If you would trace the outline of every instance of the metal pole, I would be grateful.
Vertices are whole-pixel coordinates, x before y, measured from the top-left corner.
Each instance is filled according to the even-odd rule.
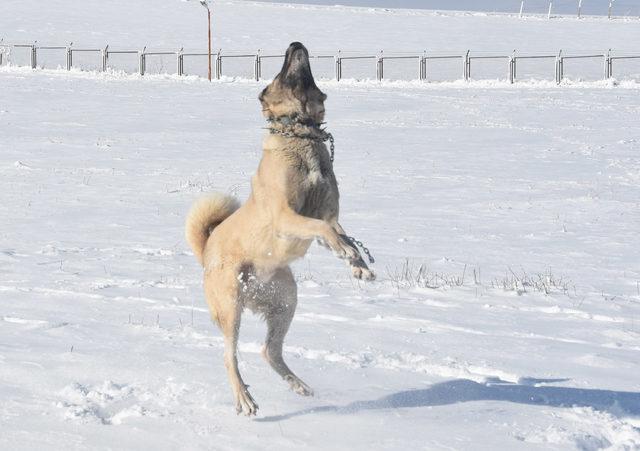
[[[612,10],[613,0],[611,0],[609,1],[608,12],[608,18],[611,19],[612,17]]]
[[[66,64],[66,68],[69,72],[71,70],[73,61],[72,48],[71,49],[72,43],[71,43],[67,46],[66,52],[67,52]]]
[[[37,45],[35,42],[31,47],[31,65],[32,69],[36,69],[37,67]]]
[[[578,7],[577,16],[579,20],[581,17],[582,1],[583,0],[579,0],[578,3]]]
[[[145,73],[146,67],[146,56],[145,54],[146,48],[145,46],[141,52],[139,52],[139,73],[142,77]]]
[[[551,17],[553,2],[554,1],[550,1],[549,4],[548,15],[548,19],[552,18]]]
[[[509,59],[509,80],[511,84],[513,84],[515,80],[516,75],[515,71],[516,67],[516,62],[515,49]]]
[[[208,80],[211,81],[212,79],[212,62],[211,41],[211,17],[210,10],[208,6],[209,5],[205,5],[207,9],[208,25]]]
[[[260,55],[260,51],[259,49],[256,53],[254,60],[254,77],[255,81],[259,81],[260,77],[259,76],[259,67]]]
[[[384,60],[382,54],[382,50],[380,54],[380,55],[377,56],[376,61],[376,65],[377,69],[376,73],[377,77],[377,80],[380,81],[384,78]]]
[[[467,50],[467,51],[464,58],[464,67],[463,76],[465,81],[469,81],[470,80],[471,72],[471,64],[469,56],[471,50]]]
[[[102,71],[105,72],[107,71],[108,63],[108,46],[109,48],[108,44],[102,51]]]
[[[221,49],[217,52],[216,61],[216,79],[220,79],[222,75],[222,58]]]
[[[182,48],[176,53],[177,59],[177,75],[181,77],[184,73],[183,62],[183,48]]]
[[[519,16],[521,19],[523,15],[524,5],[524,0],[522,0],[521,2]]]

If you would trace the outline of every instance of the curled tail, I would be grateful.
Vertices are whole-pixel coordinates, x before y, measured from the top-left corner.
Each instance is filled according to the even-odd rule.
[[[231,196],[218,193],[214,193],[196,201],[191,208],[187,216],[185,227],[185,236],[198,261],[203,265],[203,254],[208,239],[215,227],[221,223],[235,211],[240,207],[238,200]]]

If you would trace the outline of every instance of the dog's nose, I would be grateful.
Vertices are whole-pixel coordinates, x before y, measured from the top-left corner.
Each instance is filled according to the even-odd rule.
[[[289,58],[292,62],[300,63],[308,61],[308,52],[306,48],[302,43],[298,42],[294,42],[290,44],[290,45],[286,53]]]
[[[289,51],[292,52],[296,51],[301,49],[306,50],[305,46],[301,43],[296,41],[297,42],[292,42],[289,47]]]

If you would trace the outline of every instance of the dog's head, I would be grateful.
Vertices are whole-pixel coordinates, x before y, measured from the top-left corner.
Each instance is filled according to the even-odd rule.
[[[282,117],[294,117],[303,122],[321,123],[324,119],[324,102],[327,97],[316,85],[311,71],[308,51],[300,42],[293,42],[287,49],[283,66],[280,72],[270,84],[261,92],[259,99],[262,105],[264,116],[268,119],[276,119]]]

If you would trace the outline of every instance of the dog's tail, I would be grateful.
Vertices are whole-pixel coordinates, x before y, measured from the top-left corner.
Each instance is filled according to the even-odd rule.
[[[240,207],[239,203],[237,199],[231,196],[219,193],[213,193],[197,200],[191,208],[187,216],[185,227],[185,236],[188,243],[192,249],[198,261],[203,265],[203,254],[208,239],[214,229],[235,211]]]

